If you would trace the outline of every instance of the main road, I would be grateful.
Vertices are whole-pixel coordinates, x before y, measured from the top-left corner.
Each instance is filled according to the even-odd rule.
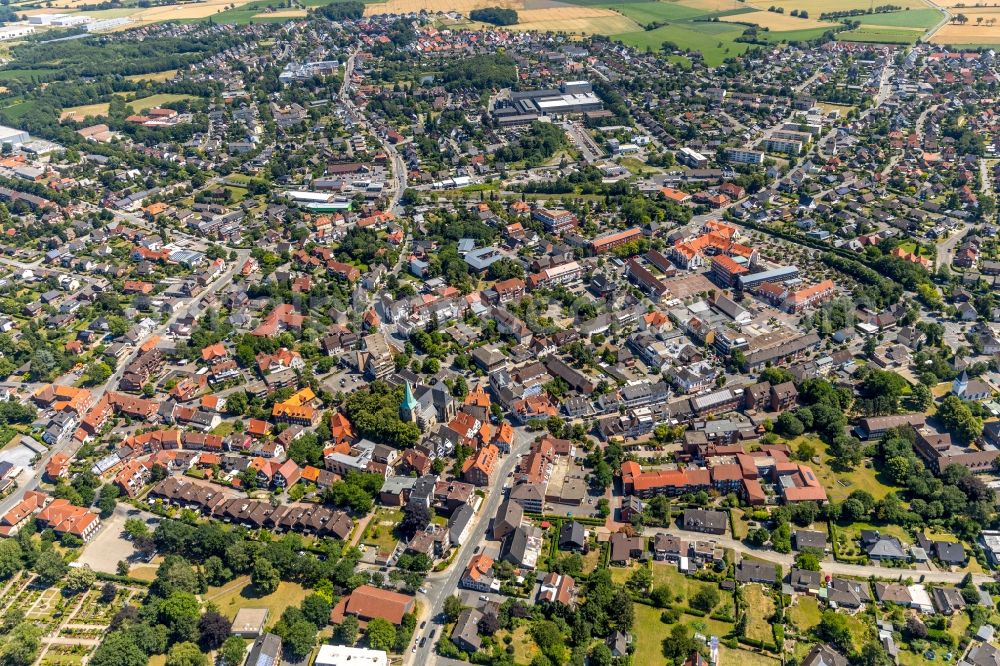
[[[425,611],[421,615],[421,621],[426,620],[426,626],[416,631],[413,639],[418,647],[423,640],[425,644],[415,652],[406,651],[402,664],[424,664],[435,658],[434,646],[440,635],[436,633],[433,641],[429,635],[442,627],[437,620],[443,610],[444,602],[447,597],[457,592],[460,580],[478,546],[484,543],[490,519],[494,516],[504,496],[504,482],[513,470],[519,457],[527,451],[534,436],[522,428],[515,428],[515,439],[511,452],[503,461],[491,487],[487,488],[486,498],[481,504],[475,524],[467,542],[463,544],[449,568],[442,572],[433,573],[428,576],[423,588],[426,592],[417,598]]]

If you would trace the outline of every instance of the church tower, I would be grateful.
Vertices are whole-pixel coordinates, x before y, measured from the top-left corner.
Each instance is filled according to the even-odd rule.
[[[405,383],[404,397],[399,409],[399,416],[402,421],[407,422],[417,423],[417,412],[419,405],[413,394],[409,380]]]

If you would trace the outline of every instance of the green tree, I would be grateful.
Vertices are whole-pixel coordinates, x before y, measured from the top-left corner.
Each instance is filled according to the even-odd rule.
[[[166,666],[207,666],[208,662],[207,657],[196,644],[189,642],[181,642],[172,646],[167,655],[166,662]]]
[[[443,610],[446,616],[450,622],[454,622],[465,608],[459,596],[455,595],[451,595],[445,599]]]
[[[702,611],[706,613],[710,612],[719,603],[720,597],[718,590],[714,585],[704,585],[690,598],[690,605],[694,608]]]
[[[218,654],[221,658],[224,666],[239,666],[243,661],[246,650],[246,645],[244,640],[237,636],[230,636],[223,644]]]
[[[359,630],[359,623],[356,617],[352,615],[348,615],[337,629],[336,632],[337,639],[343,644],[349,646],[353,646],[357,641]]]
[[[0,580],[6,580],[21,569],[24,566],[22,549],[17,541],[13,539],[4,539],[0,544]]]
[[[373,618],[368,624],[365,634],[368,644],[374,649],[388,652],[392,650],[396,640],[396,630],[394,626],[387,621],[381,618]]]
[[[66,563],[59,554],[52,550],[48,550],[41,553],[36,560],[34,568],[41,582],[47,585],[51,585],[58,581],[66,574],[68,567]]]
[[[331,607],[329,601],[318,594],[312,593],[304,598],[300,605],[300,608],[305,618],[318,627],[325,627],[329,622]]]
[[[95,651],[89,663],[94,666],[146,666],[149,660],[148,656],[137,644],[130,635],[123,631],[114,631],[109,634]]]
[[[257,589],[263,595],[267,595],[272,593],[277,589],[280,582],[280,576],[278,571],[269,560],[263,558],[259,558],[255,561],[251,577],[251,581]]]
[[[973,441],[981,435],[983,430],[983,421],[981,417],[974,415],[968,404],[955,395],[949,395],[942,400],[938,408],[936,415],[948,429],[957,435],[959,439],[969,442]]]
[[[30,666],[35,660],[41,645],[42,629],[30,622],[21,622],[12,629],[0,643],[0,663],[4,666]]]
[[[804,551],[797,554],[795,560],[796,567],[800,569],[812,571],[820,571],[820,559],[815,553]]]
[[[195,639],[197,635],[197,626],[199,618],[199,602],[193,593],[182,591],[174,591],[166,598],[158,602],[157,611],[159,621],[165,626],[172,637],[176,641],[190,641]]]
[[[831,610],[827,610],[822,613],[820,625],[818,627],[818,633],[820,637],[826,640],[835,647],[840,650],[848,653],[852,651],[852,647],[851,631],[846,616]]]
[[[293,656],[300,658],[309,654],[315,644],[317,636],[317,627],[307,620],[303,619],[292,623],[287,629],[282,637],[284,646]]]
[[[96,580],[96,573],[88,566],[83,566],[70,569],[64,578],[64,584],[63,589],[66,593],[73,594],[77,594],[88,590],[92,587]]]

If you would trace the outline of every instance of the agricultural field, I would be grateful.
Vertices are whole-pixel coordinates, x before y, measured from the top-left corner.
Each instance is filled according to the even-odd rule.
[[[720,22],[716,23],[687,23],[666,25],[651,31],[642,31],[613,35],[614,39],[620,40],[626,44],[642,50],[648,47],[655,50],[660,48],[664,42],[670,42],[682,49],[701,52],[708,66],[719,66],[726,58],[741,54],[747,50],[749,44],[734,42],[735,38],[740,37],[746,28],[742,26]]]
[[[870,0],[749,0],[747,4],[758,9],[766,10],[772,6],[784,8],[787,14],[796,9],[803,9],[808,10],[809,14],[818,18],[823,12],[843,11],[858,9],[868,10],[871,5]],[[928,7],[927,3],[922,0],[895,0],[892,4],[900,7],[924,9]]]
[[[906,44],[914,44],[925,32],[921,29],[890,27],[868,25],[852,30],[838,33],[837,39],[841,41],[847,41],[877,43]]]
[[[498,7],[520,10],[524,9],[524,2],[520,0],[387,0],[383,2],[373,2],[365,7],[365,16],[384,14],[396,14],[425,11],[429,13],[435,13],[458,12],[466,15],[472,10],[481,8]]]
[[[581,34],[613,34],[630,31],[636,28],[635,22],[608,9],[597,7],[585,7],[564,6],[552,8],[519,10],[518,28],[527,31],[563,31]]]
[[[168,81],[176,75],[178,70],[173,69],[147,74],[132,75],[124,78],[130,81],[146,81],[159,82]]]
[[[943,17],[942,13],[935,9],[928,8],[924,9],[912,9],[889,13],[876,14],[856,17],[852,17],[851,21],[856,21],[864,25],[872,25],[911,28],[930,28],[937,24]]]
[[[307,16],[307,11],[300,9],[284,9],[286,10],[281,10],[259,13],[253,16],[256,19],[275,19],[302,18]]]
[[[774,32],[791,31],[820,28],[828,29],[838,27],[835,22],[821,21],[811,15],[809,19],[804,19],[774,12],[764,11],[753,11],[751,12],[725,16],[720,18],[720,21],[728,22],[751,23]]]
[[[626,16],[638,23],[643,25],[658,21],[676,21],[689,19],[704,15],[706,10],[692,7],[675,2],[629,2],[623,4],[605,3],[606,7]]]
[[[953,17],[962,14],[969,20],[963,24],[953,21],[945,24],[930,37],[931,43],[966,45],[1000,45],[1000,7],[990,7],[988,8],[974,8],[952,9]]]
[[[192,99],[192,95],[162,93],[132,100],[127,103],[137,113],[166,104],[186,99]],[[62,119],[72,119],[80,121],[87,117],[99,117],[107,115],[109,104],[105,102],[68,108],[64,109],[60,117]]]
[[[777,43],[782,42],[808,41],[822,37],[823,34],[828,31],[828,28],[812,28],[814,29],[796,30],[777,32],[761,32],[757,35],[760,40]]]

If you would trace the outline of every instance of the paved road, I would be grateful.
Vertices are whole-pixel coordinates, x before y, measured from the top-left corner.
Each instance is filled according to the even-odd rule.
[[[835,574],[866,578],[872,576],[885,579],[896,579],[900,577],[923,578],[924,582],[947,583],[959,583],[964,579],[965,573],[945,571],[932,571],[888,568],[871,565],[856,565],[838,562],[828,558],[821,562],[822,571],[827,574]],[[794,563],[794,555],[778,553],[771,550],[754,548],[740,541],[727,536],[707,535],[703,533],[674,528],[645,528],[643,534],[647,537],[652,537],[658,534],[667,534],[676,535],[689,540],[712,540],[718,543],[721,547],[734,550],[742,556],[746,556],[780,565],[787,572]],[[977,573],[974,578],[978,583],[994,581],[991,576]]]
[[[926,0],[929,5],[943,14],[942,19],[936,24],[928,29],[920,39],[921,42],[926,42],[930,40],[934,34],[952,19],[952,15],[949,9],[939,4],[933,0]]]
[[[417,629],[414,639],[418,645],[422,639],[427,638],[426,644],[415,653],[406,651],[403,664],[425,664],[434,659],[434,646],[441,633],[436,634],[433,642],[429,637],[432,631],[439,631],[443,628],[435,619],[442,613],[445,599],[458,591],[460,579],[474,554],[476,547],[484,543],[488,526],[504,496],[502,485],[513,470],[520,455],[526,452],[535,436],[521,428],[516,428],[514,445],[511,453],[504,460],[494,480],[496,485],[487,489],[488,494],[480,507],[476,523],[466,544],[462,546],[451,566],[447,571],[429,574],[425,582],[426,594],[418,596],[419,602],[425,611],[420,619],[428,622],[423,630]]]

